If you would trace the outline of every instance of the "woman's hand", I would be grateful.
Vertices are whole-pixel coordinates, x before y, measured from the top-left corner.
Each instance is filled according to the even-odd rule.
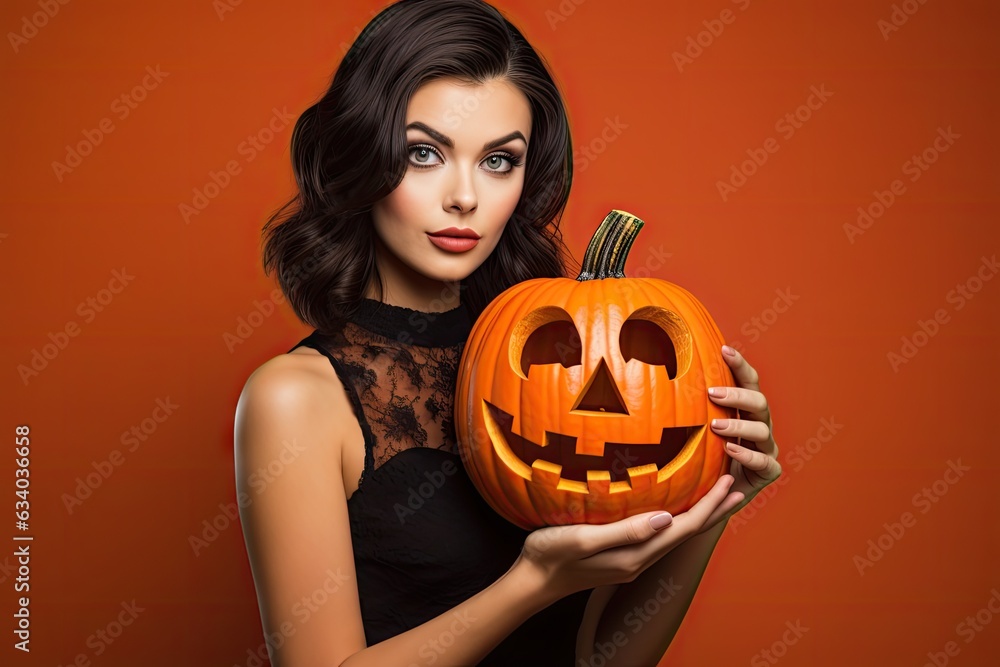
[[[727,494],[734,477],[724,474],[709,491],[689,510],[671,517],[670,513],[655,511],[647,512],[606,524],[574,524],[539,528],[528,535],[520,556],[514,566],[528,571],[544,589],[560,597],[582,590],[634,581],[643,571],[685,540],[707,528],[711,517],[729,512],[742,498],[742,494]],[[650,523],[650,518],[665,514],[666,521],[658,527]]]
[[[778,479],[781,473],[781,465],[777,462],[778,448],[773,436],[773,423],[766,398],[760,391],[758,374],[739,352],[725,344],[722,348],[722,356],[732,371],[737,387],[712,387],[708,389],[710,399],[720,405],[736,408],[740,411],[740,418],[735,420],[726,419],[714,420],[711,426],[714,433],[739,440],[741,444],[727,441],[726,448],[732,459],[730,473],[736,479],[730,492],[743,494],[743,499],[731,510],[711,517],[705,530],[727,514],[737,512],[748,503],[765,487]],[[751,446],[746,446],[742,441],[749,441]]]
[[[714,387],[709,389],[709,397],[717,403],[740,410],[741,419],[721,421],[711,425],[715,433],[755,443],[751,448],[729,442],[726,448],[732,459],[730,474],[723,475],[709,491],[689,510],[672,517],[670,522],[656,529],[648,520],[657,515],[670,515],[665,512],[648,512],[604,525],[574,524],[541,528],[528,535],[515,567],[525,568],[542,580],[544,586],[562,596],[590,588],[632,582],[647,568],[690,537],[705,532],[725,517],[741,509],[761,490],[780,476],[781,468],[777,461],[778,448],[772,435],[772,423],[766,399],[759,389],[757,373],[738,352],[723,345],[723,356],[733,373],[737,387]]]

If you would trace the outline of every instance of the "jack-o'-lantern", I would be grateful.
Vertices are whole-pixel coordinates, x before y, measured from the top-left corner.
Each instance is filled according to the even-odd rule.
[[[626,255],[644,221],[616,209],[605,218],[587,249],[578,278],[543,278],[521,282],[504,291],[486,307],[473,326],[461,359],[455,405],[456,429],[463,465],[480,494],[501,516],[524,529],[573,523],[603,524],[646,511],[665,510],[677,515],[693,506],[727,470],[730,462],[723,439],[710,429],[711,418],[736,418],[737,411],[714,404],[707,395],[708,386],[734,386],[733,377],[721,356],[722,334],[702,304],[687,290],[661,279],[624,277]]]

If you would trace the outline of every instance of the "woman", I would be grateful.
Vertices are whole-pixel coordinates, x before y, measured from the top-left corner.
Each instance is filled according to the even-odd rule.
[[[268,222],[264,269],[273,270],[297,315],[317,330],[289,351],[265,363],[248,378],[236,412],[237,487],[254,499],[241,513],[270,659],[275,666],[546,665],[655,665],[674,635],[727,518],[780,473],[767,407],[752,368],[737,354],[723,354],[741,387],[712,400],[742,410],[751,418],[718,425],[715,432],[756,442],[756,449],[736,448],[732,470],[692,510],[676,516],[653,511],[610,524],[551,527],[528,533],[504,521],[480,498],[461,467],[452,420],[456,367],[472,322],[494,295],[524,279],[564,275],[567,255],[557,225],[570,189],[572,159],[567,120],[560,95],[538,56],[515,27],[481,0],[401,0],[376,16],[347,52],[326,95],[299,118],[292,137],[293,166],[300,193]],[[628,625],[628,610],[650,598],[668,576],[684,584],[667,610],[644,620],[640,631]]]

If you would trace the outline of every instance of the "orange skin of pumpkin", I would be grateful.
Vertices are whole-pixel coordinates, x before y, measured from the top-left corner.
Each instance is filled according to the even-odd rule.
[[[711,419],[737,419],[737,410],[712,403],[706,392],[708,386],[736,386],[731,371],[717,353],[725,338],[702,304],[688,291],[672,283],[654,278],[610,278],[579,281],[566,278],[543,278],[518,283],[497,297],[481,314],[471,332],[461,358],[455,408],[457,437],[464,466],[477,489],[495,511],[523,529],[578,523],[605,524],[647,511],[664,510],[676,515],[691,508],[731,466],[723,437],[711,431]],[[634,466],[618,481],[610,481],[610,473],[587,473],[588,481],[563,478],[554,464],[522,461],[512,453],[486,406],[486,401],[513,416],[512,432],[542,446],[546,431],[576,437],[576,454],[602,455],[605,442],[622,443],[641,458],[643,446],[658,446],[664,427],[700,426],[677,456],[658,471],[655,463]],[[670,329],[678,360],[676,377],[670,379],[665,366],[624,359],[619,340],[623,321],[640,314],[658,313],[659,323],[672,312],[682,323]],[[518,357],[526,334],[536,328],[524,322],[549,320],[560,310],[571,320],[579,336],[579,364],[543,363],[529,366],[526,380]],[[628,414],[608,414],[574,409],[604,361]]]

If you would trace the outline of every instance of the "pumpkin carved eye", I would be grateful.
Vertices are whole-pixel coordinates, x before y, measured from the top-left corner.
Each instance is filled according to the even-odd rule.
[[[521,378],[527,381],[530,365],[559,363],[567,368],[581,363],[581,341],[574,322],[564,309],[554,306],[546,306],[531,312],[521,321],[511,337],[510,355],[511,367],[520,371]]]
[[[689,328],[683,320],[674,313],[664,308],[653,306],[646,306],[635,311],[622,325],[619,336],[619,346],[626,363],[634,358],[646,364],[666,366],[668,377],[672,380],[685,373],[690,366],[692,354],[691,336]]]

